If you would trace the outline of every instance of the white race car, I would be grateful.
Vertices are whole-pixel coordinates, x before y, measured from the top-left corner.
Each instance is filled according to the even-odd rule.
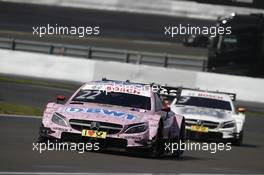
[[[243,140],[243,129],[245,121],[245,108],[238,108],[238,113],[236,110],[232,101],[235,100],[236,94],[227,93],[215,91],[205,91],[197,89],[180,88],[176,88],[177,93],[171,93],[167,92],[167,96],[169,94],[176,95],[170,106],[172,111],[176,113],[184,116],[186,120],[186,138],[200,140],[212,141],[216,141],[220,140],[229,141],[234,145],[241,145]]]

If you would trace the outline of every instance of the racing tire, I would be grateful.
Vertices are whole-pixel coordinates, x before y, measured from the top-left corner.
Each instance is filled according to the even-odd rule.
[[[58,142],[58,140],[54,138],[52,138],[43,133],[43,129],[44,127],[42,123],[39,128],[39,136],[37,140],[38,143],[47,143],[48,141],[53,142]]]
[[[175,139],[173,140],[177,143],[178,147],[181,146],[181,147],[176,150],[172,155],[173,157],[177,158],[177,159],[181,157],[181,156],[184,152],[184,147],[182,147],[185,142],[186,139],[185,134],[185,122],[184,119],[181,125],[179,136]]]
[[[48,138],[43,137],[39,136],[37,142],[40,143],[47,143],[48,142]]]
[[[244,134],[243,130],[239,133],[239,137],[237,138],[232,139],[231,141],[232,145],[237,146],[241,146],[243,142],[243,138]]]
[[[162,132],[163,126],[161,122],[160,123],[158,129],[157,136],[156,134],[154,141],[153,139],[153,143],[151,147],[148,151],[148,153],[149,157],[153,158],[157,158],[161,156],[164,151],[162,139]]]
[[[37,141],[39,143],[47,143],[49,139],[48,138],[43,136],[42,132],[42,128],[44,127],[42,123],[41,126],[39,128],[39,135]]]

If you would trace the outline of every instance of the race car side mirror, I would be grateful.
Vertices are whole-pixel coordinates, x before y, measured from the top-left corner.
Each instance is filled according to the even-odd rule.
[[[238,113],[245,113],[246,112],[245,108],[241,107],[240,107],[237,109]]]
[[[65,96],[60,95],[58,96],[57,96],[56,100],[57,98],[57,103],[65,101],[66,97],[65,99]]]

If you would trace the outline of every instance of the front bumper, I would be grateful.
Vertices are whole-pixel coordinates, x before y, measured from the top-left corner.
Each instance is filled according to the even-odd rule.
[[[192,131],[191,128],[186,128],[186,138],[189,139],[199,140],[212,141],[226,140],[231,139],[237,138],[238,134],[235,132],[235,128],[219,129],[209,129],[208,132],[202,132]]]
[[[127,141],[126,139],[112,138],[107,137],[106,139],[91,138],[87,137],[82,137],[81,134],[71,133],[67,132],[63,132],[61,135],[60,141],[65,142],[73,142],[77,143],[84,142],[95,142],[99,143],[100,147],[100,149],[113,148],[118,148],[123,149],[127,148]]]
[[[40,137],[43,137],[64,142],[98,142],[104,148],[147,148],[151,147],[152,143],[152,142],[148,140],[149,136],[149,132],[148,128],[145,132],[133,134],[109,134],[105,139],[86,137],[81,136],[81,131],[68,127],[56,126],[46,127],[42,124],[40,128],[40,132],[39,133]]]

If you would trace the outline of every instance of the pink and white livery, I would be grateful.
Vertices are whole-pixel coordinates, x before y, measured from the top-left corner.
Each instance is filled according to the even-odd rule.
[[[167,142],[180,143],[184,142],[185,134],[185,121],[183,116],[177,115],[171,111],[169,106],[163,103],[158,93],[154,92],[151,85],[132,83],[128,81],[117,81],[104,79],[101,81],[95,81],[89,82],[80,87],[64,105],[58,102],[65,100],[65,96],[57,96],[57,102],[48,103],[44,112],[40,132],[39,141],[42,142],[49,140],[53,140],[65,142],[93,142],[95,141],[100,143],[100,149],[116,148],[128,150],[134,150],[139,148],[146,151],[149,156],[156,157],[165,153],[164,148]],[[180,149],[170,154],[177,157],[183,153]]]

